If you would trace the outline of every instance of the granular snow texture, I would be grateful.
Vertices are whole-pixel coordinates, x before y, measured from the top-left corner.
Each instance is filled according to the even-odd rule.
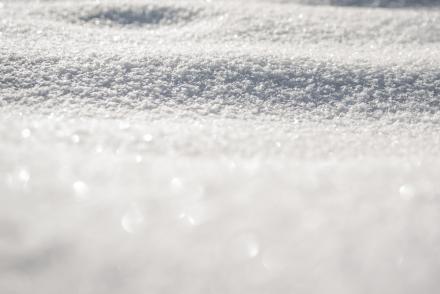
[[[440,8],[435,0],[295,0],[81,1],[8,1],[0,2],[0,250],[0,294],[222,293],[377,294],[436,293],[440,292]]]

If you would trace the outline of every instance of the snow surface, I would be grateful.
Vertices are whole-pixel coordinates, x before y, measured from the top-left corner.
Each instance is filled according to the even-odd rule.
[[[8,1],[0,3],[0,293],[129,293],[438,293],[440,286],[440,24],[440,8],[435,0],[371,0],[135,1]]]

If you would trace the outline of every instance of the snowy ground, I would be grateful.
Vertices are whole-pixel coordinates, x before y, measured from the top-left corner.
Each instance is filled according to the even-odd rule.
[[[437,293],[440,289],[440,28],[440,8],[435,0],[371,0],[135,1],[0,1],[0,249],[0,294],[105,293],[339,293]]]

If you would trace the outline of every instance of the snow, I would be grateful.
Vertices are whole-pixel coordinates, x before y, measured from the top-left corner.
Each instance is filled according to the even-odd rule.
[[[0,1],[0,286],[0,293],[415,293],[438,293],[440,268],[440,97],[440,9],[436,1],[287,0],[83,1],[20,1]]]

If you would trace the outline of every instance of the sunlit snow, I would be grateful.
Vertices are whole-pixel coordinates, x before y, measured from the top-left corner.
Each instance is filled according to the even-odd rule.
[[[0,6],[0,294],[218,293],[387,294],[419,293],[435,294],[440,291],[440,8],[437,0],[132,0],[128,1],[2,0]]]

